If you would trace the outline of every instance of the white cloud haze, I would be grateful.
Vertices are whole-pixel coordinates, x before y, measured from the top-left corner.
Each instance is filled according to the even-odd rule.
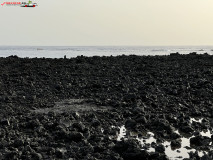
[[[23,8],[15,6],[0,6],[0,45],[64,45],[68,46],[79,45],[213,45],[213,0],[56,0],[33,0],[38,3],[38,7],[32,8]],[[5,0],[0,0],[1,4]]]

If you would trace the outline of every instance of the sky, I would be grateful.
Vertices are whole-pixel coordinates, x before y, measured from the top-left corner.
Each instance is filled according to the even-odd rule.
[[[156,46],[195,45],[213,45],[213,0],[33,0],[39,5],[34,8],[26,8],[15,6],[0,6],[0,45],[45,46],[109,46],[126,45],[149,46]],[[0,3],[13,1],[18,2],[25,2],[28,0],[0,0]]]

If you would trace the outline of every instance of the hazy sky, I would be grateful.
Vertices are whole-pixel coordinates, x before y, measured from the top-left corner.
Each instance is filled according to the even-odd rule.
[[[213,45],[213,0],[34,0],[39,6],[35,8],[29,8],[0,6],[0,45],[63,45],[67,46],[86,45],[158,45]],[[0,0],[1,3],[10,1],[12,0]],[[15,2],[21,2],[18,0]]]

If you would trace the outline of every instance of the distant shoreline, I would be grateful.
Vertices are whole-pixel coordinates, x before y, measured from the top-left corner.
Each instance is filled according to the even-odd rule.
[[[55,46],[51,47],[45,46],[21,46],[17,47],[15,46],[5,47],[1,47],[0,45],[0,57],[7,57],[11,55],[16,55],[23,58],[26,57],[32,58],[36,57],[40,58],[44,57],[49,58],[63,58],[65,54],[67,58],[75,57],[83,55],[84,56],[90,57],[95,56],[105,56],[132,55],[152,55],[150,56],[157,55],[169,55],[170,53],[174,53],[178,52],[181,54],[188,54],[193,52],[197,52],[197,54],[203,54],[207,52],[208,54],[213,55],[213,46],[204,47],[198,46],[191,47],[189,46],[180,46],[176,47],[164,46],[155,47],[145,46],[69,46],[63,47],[59,46],[59,47]]]

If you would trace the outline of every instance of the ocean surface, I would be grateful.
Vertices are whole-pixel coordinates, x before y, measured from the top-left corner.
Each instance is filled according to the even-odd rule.
[[[213,46],[0,46],[0,57],[7,57],[12,55],[16,55],[19,57],[27,57],[32,58],[36,57],[41,58],[41,57],[52,58],[62,58],[66,55],[67,58],[75,57],[83,55],[84,56],[107,56],[128,55],[168,55],[171,53],[179,52],[181,54],[188,54],[192,52],[197,52],[198,54],[202,54],[207,52],[208,54],[213,55]]]

